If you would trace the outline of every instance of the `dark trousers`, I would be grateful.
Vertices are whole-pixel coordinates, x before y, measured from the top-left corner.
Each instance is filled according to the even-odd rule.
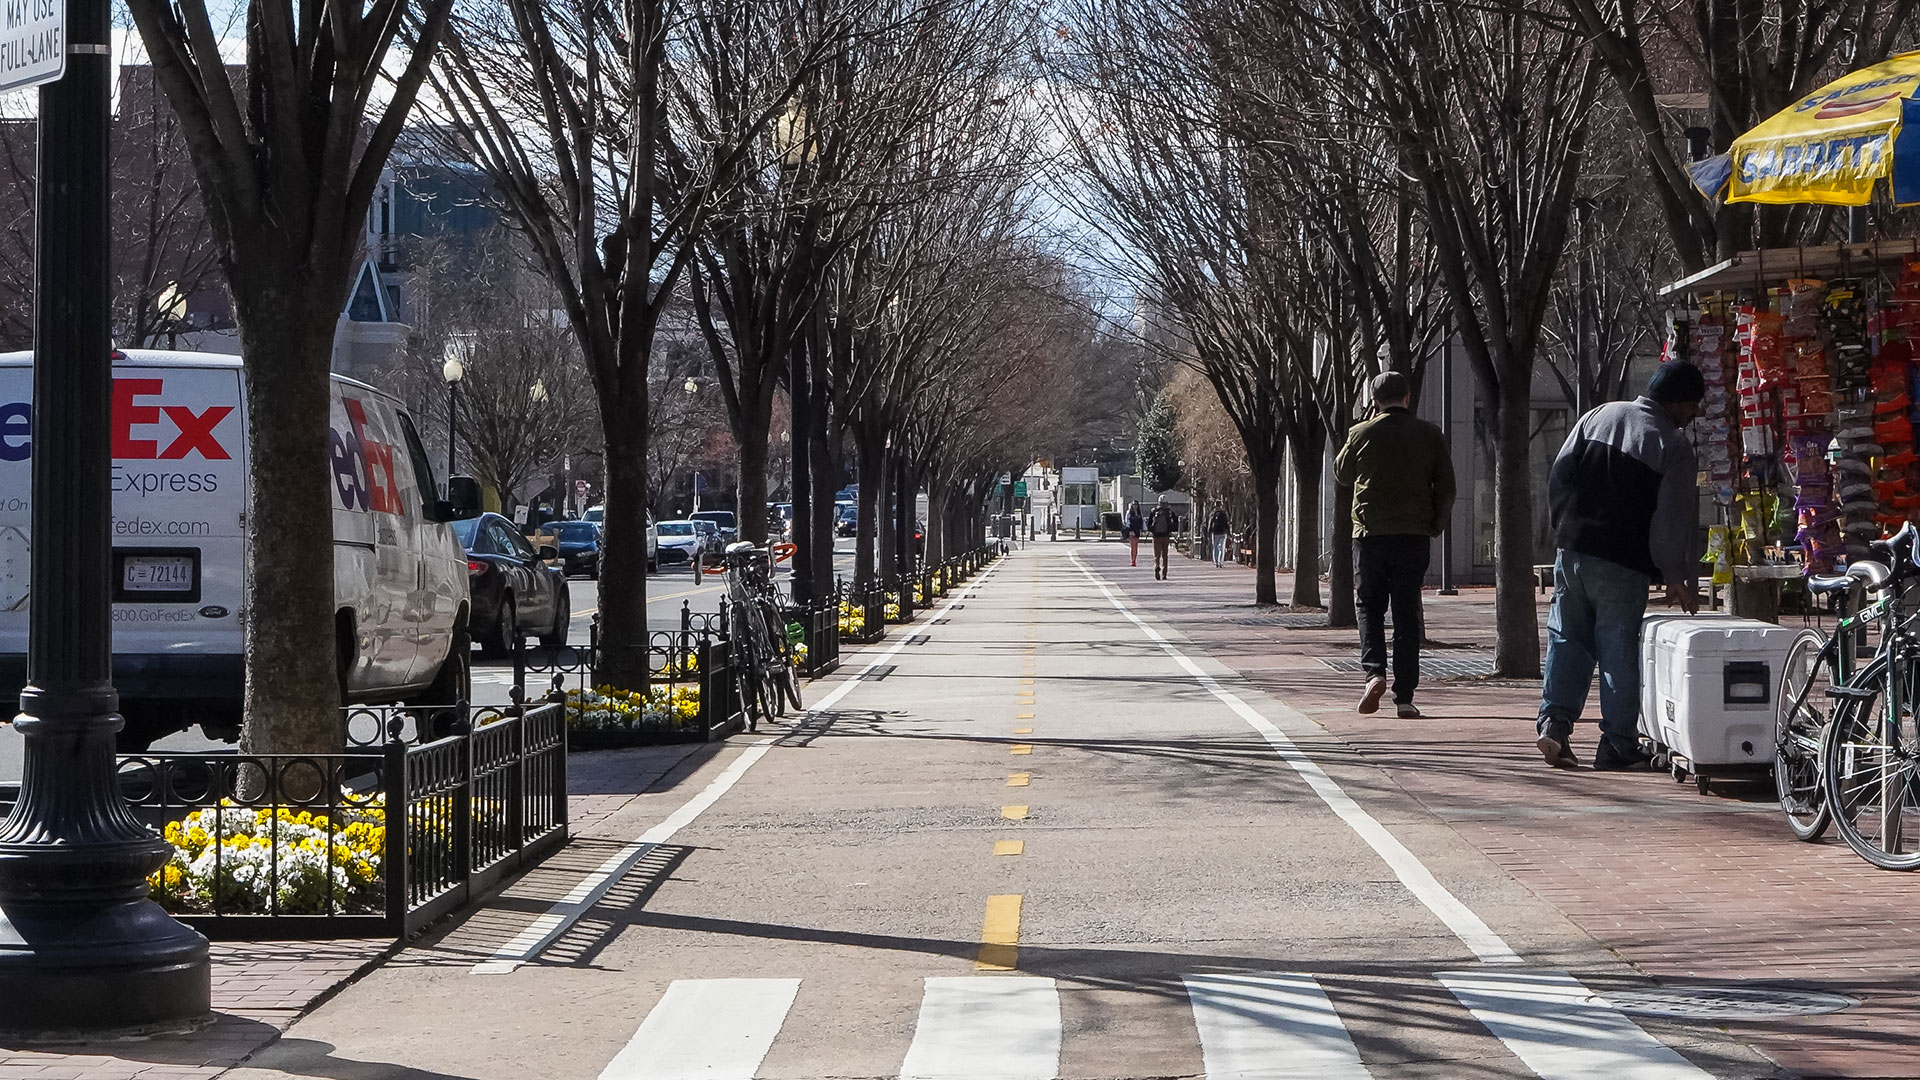
[[[1387,671],[1385,620],[1390,607],[1394,625],[1392,656],[1393,679],[1392,691],[1395,704],[1410,703],[1418,684],[1420,647],[1423,636],[1421,588],[1430,560],[1431,539],[1423,535],[1363,536],[1355,539],[1356,597],[1362,649],[1361,664],[1369,678],[1385,678]]]

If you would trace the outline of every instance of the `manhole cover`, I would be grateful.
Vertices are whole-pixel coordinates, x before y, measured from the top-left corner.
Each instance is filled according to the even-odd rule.
[[[1596,995],[1591,1001],[1612,1007],[1624,1013],[1684,1019],[1723,1020],[1762,1019],[1838,1012],[1859,1005],[1859,1000],[1836,994],[1787,989],[1727,986],[1661,988]]]
[[[1424,678],[1476,678],[1490,676],[1493,672],[1493,662],[1489,659],[1463,659],[1421,658],[1420,671]],[[1321,662],[1336,671],[1351,673],[1357,673],[1363,670],[1358,659],[1333,659],[1321,658]]]

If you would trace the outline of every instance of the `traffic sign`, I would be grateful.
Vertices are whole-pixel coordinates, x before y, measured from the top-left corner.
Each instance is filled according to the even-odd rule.
[[[64,75],[68,45],[65,32],[66,18],[65,0],[0,0],[0,92],[12,91],[56,81]]]
[[[1015,498],[1026,498],[1028,495],[1028,484],[1024,480],[1014,483],[1013,494]]]

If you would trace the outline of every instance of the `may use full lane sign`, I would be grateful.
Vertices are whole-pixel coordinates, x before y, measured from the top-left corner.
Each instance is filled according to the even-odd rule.
[[[65,0],[0,0],[0,92],[21,89],[59,80],[64,73],[67,47],[65,32]]]

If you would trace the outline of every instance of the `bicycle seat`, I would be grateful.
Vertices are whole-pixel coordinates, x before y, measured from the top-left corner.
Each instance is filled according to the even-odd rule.
[[[724,547],[724,552],[728,557],[755,550],[758,546],[750,541],[737,541]]]
[[[1860,560],[1849,565],[1844,573],[1837,575],[1811,575],[1808,579],[1809,592],[1816,594],[1825,594],[1846,591],[1857,582],[1870,591],[1877,591],[1885,587],[1891,578],[1891,570],[1883,563],[1871,560]]]
[[[1817,595],[1846,591],[1852,584],[1853,578],[1847,574],[1837,575],[1808,575],[1807,586],[1810,592]]]

